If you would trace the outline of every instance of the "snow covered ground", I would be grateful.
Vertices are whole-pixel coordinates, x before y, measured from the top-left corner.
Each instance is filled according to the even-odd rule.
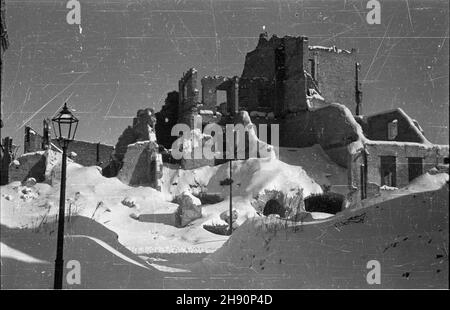
[[[433,176],[428,175],[423,178],[432,181],[427,187],[435,190],[426,191],[403,193],[373,204],[354,209],[348,209],[328,219],[312,221],[300,224],[288,223],[272,218],[255,218],[248,221],[236,231],[228,242],[193,268],[200,275],[207,278],[219,274],[224,281],[237,287],[248,288],[448,288],[448,200],[449,190],[447,173]],[[366,265],[372,260],[377,260],[380,264],[380,285],[369,285],[366,278],[370,270]],[[416,188],[422,182],[422,178],[410,186]]]
[[[80,284],[69,285],[64,281],[64,288],[163,288],[163,274],[158,270],[131,252],[118,242],[116,234],[95,221],[84,217],[71,217],[71,222],[66,224],[66,233],[64,247],[64,259],[66,264],[74,260],[80,262]],[[53,222],[41,226],[39,230],[28,228],[11,228],[1,224],[1,289],[28,288],[35,288],[48,289],[53,288],[54,263],[56,250],[56,226]],[[66,274],[72,268],[65,268]]]
[[[96,167],[84,167],[72,162],[68,165],[66,215],[88,217],[117,233],[119,242],[135,253],[166,252],[212,252],[219,248],[228,237],[213,234],[202,228],[204,224],[224,223],[218,216],[224,211],[228,210],[228,186],[221,186],[219,182],[228,177],[228,164],[212,167],[205,167],[194,170],[177,170],[165,168],[162,192],[146,187],[131,187],[122,183],[116,178],[104,178]],[[307,176],[301,168],[288,165],[275,159],[253,159],[246,161],[237,161],[233,163],[233,177],[236,181],[233,185],[233,206],[239,213],[238,224],[243,223],[246,219],[255,216],[255,211],[250,202],[254,195],[265,189],[275,189],[286,191],[300,187],[304,188],[304,195],[321,192],[320,186]],[[38,183],[31,187],[23,186],[17,181],[1,188],[1,224],[11,228],[27,228],[39,231],[41,226],[55,221],[59,204],[59,184],[49,185],[45,183]],[[171,202],[175,196],[186,191],[198,193],[201,188],[210,193],[218,193],[226,200],[212,205],[205,205],[202,209],[203,217],[184,228],[178,228],[167,223],[155,214],[171,216],[176,210],[177,205]],[[152,214],[154,222],[136,220],[136,215]]]
[[[448,196],[448,173],[426,174],[417,179],[406,188],[383,192],[378,196],[364,202],[355,210],[347,210],[335,216],[324,214],[311,214],[301,226],[290,227],[287,223],[259,216],[251,204],[253,198],[266,190],[276,190],[287,193],[302,189],[305,197],[322,191],[321,185],[331,186],[332,190],[344,193],[341,185],[345,182],[346,170],[332,163],[318,146],[304,149],[280,149],[280,160],[272,158],[254,159],[233,162],[233,208],[238,211],[237,223],[242,226],[231,237],[210,233],[202,225],[226,224],[219,216],[229,208],[229,187],[220,185],[221,181],[229,177],[229,164],[191,170],[163,169],[162,192],[146,187],[131,187],[122,183],[116,178],[104,178],[97,167],[84,167],[72,162],[68,164],[66,214],[71,219],[67,224],[65,243],[65,260],[81,260],[83,268],[81,288],[156,288],[271,287],[339,287],[364,286],[363,263],[371,257],[387,262],[389,272],[396,275],[383,280],[390,286],[403,286],[411,282],[397,282],[397,273],[403,271],[415,277],[424,271],[416,266],[431,266],[436,274],[422,283],[435,287],[442,285],[440,273],[448,269],[448,249],[442,251],[443,234],[448,233]],[[39,183],[27,186],[15,182],[1,187],[0,230],[1,234],[2,288],[52,288],[53,263],[56,250],[56,218],[59,202],[59,184]],[[181,228],[174,226],[171,219],[178,206],[171,201],[178,195],[187,191],[196,195],[202,192],[212,193],[222,197],[224,201],[202,205],[202,217]],[[397,242],[400,237],[409,238],[407,250],[392,249],[393,256],[381,255],[380,249]],[[419,254],[426,252],[444,256],[444,263]],[[169,258],[182,256],[185,263],[173,264]],[[365,224],[354,223],[353,218],[359,218],[363,212]],[[199,264],[189,258],[200,259],[213,252]],[[156,259],[163,254],[167,256],[167,261]],[[279,225],[275,232],[266,227]],[[419,233],[426,242],[417,242]],[[397,262],[404,267],[395,267]],[[442,228],[446,221],[447,229]]]

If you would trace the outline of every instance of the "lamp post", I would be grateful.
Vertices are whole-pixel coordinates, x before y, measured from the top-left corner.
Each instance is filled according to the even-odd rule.
[[[229,229],[228,233],[231,237],[232,233],[232,225],[233,221],[232,206],[232,185],[233,181],[232,176],[232,160],[229,161],[230,177],[230,182],[229,187],[230,185],[229,192],[229,196],[230,194],[229,201]]]
[[[233,217],[232,213],[233,209],[232,204],[232,186],[233,182],[232,175],[232,160],[233,159],[229,160],[229,169],[230,177],[220,181],[220,185],[223,186],[229,186],[229,225],[227,233],[230,235],[232,234],[232,229]]]
[[[59,144],[63,150],[62,159],[61,175],[60,194],[60,200],[58,221],[57,248],[55,266],[54,289],[62,289],[64,261],[63,257],[64,235],[65,207],[66,172],[67,158],[67,149],[70,142],[73,141],[78,125],[78,120],[70,111],[65,103],[62,109],[52,120],[54,132]]]

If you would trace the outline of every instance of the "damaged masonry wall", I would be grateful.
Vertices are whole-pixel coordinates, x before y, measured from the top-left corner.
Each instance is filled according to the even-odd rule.
[[[363,199],[376,194],[381,186],[403,186],[420,173],[443,163],[448,156],[448,146],[434,146],[424,137],[419,125],[400,109],[378,113],[370,116],[359,116],[355,118],[354,114],[361,112],[360,102],[361,94],[358,81],[357,51],[353,49],[349,51],[334,47],[308,46],[308,38],[287,36],[280,38],[273,36],[269,39],[264,32],[260,37],[257,47],[246,55],[245,63],[242,75],[239,79],[238,101],[232,105],[237,110],[247,110],[257,123],[278,123],[280,127],[280,147],[308,147],[318,143],[330,158],[339,165],[348,169],[348,186],[355,200]],[[180,84],[193,83],[188,72]],[[227,110],[230,110],[231,100],[227,99]],[[387,178],[391,178],[391,182],[386,182]],[[225,83],[215,88],[220,89]]]
[[[350,51],[338,49],[335,47],[327,48],[319,46],[309,46],[309,64],[308,69],[310,73],[315,81],[320,93],[327,102],[337,102],[343,104],[354,113],[356,112],[355,89],[355,64],[357,61],[357,52],[354,48]]]
[[[160,180],[162,176],[162,156],[158,152],[158,146],[156,142],[150,141],[142,141],[128,145],[126,153],[123,161],[123,165],[118,174],[117,178],[124,183],[132,186],[143,185],[150,186],[160,191],[161,187]]]
[[[109,162],[111,154],[114,149],[114,146],[99,143],[75,140],[68,145],[68,154],[74,153],[77,155],[72,159],[76,162],[84,166],[90,166],[97,165],[101,166]],[[36,131],[29,127],[25,127],[24,148],[24,153],[43,151],[47,149],[49,144],[49,127],[44,120],[44,126],[43,135],[38,134]],[[50,139],[51,143],[59,148],[59,145],[56,139]]]
[[[185,123],[192,127],[193,127],[193,121],[192,117],[193,113],[196,109],[199,102],[199,92],[197,88],[197,71],[192,68],[185,72],[179,82],[179,101],[178,118],[178,122]]]
[[[103,172],[105,176],[117,176],[127,184],[157,186],[161,151],[159,145],[170,149],[175,138],[170,136],[171,127],[177,123],[187,123],[192,129],[196,116],[202,116],[204,125],[214,122],[220,124],[236,122],[239,111],[246,110],[256,124],[278,124],[280,128],[280,146],[301,148],[319,144],[330,159],[348,170],[348,186],[355,200],[367,198],[377,193],[381,186],[404,186],[415,176],[448,160],[448,146],[437,146],[428,142],[417,123],[400,109],[383,112],[368,116],[355,116],[357,84],[356,71],[357,52],[317,46],[309,46],[307,37],[272,37],[268,39],[267,34],[262,34],[255,49],[247,54],[241,77],[206,76],[201,80],[202,94],[200,102],[197,86],[197,71],[191,68],[180,78],[178,92],[169,93],[162,110],[155,115],[151,109],[139,110],[132,124],[120,136],[113,155],[113,159]],[[227,100],[223,115],[217,112],[217,91],[225,91]],[[215,163],[195,160],[181,162],[181,167],[187,169]],[[29,144],[39,145],[37,140]]]
[[[51,150],[52,149],[46,149],[48,150],[26,153],[16,159],[10,164],[9,168],[10,182],[16,181],[23,182],[30,178],[34,178],[38,182],[45,182],[51,185],[60,182],[60,165],[62,158],[62,153]],[[73,160],[68,157],[68,162],[73,162]]]
[[[162,156],[160,152],[160,147],[157,141],[155,130],[157,117],[152,109],[146,108],[137,111],[137,115],[133,119],[133,125],[127,127],[119,138],[114,152],[108,166],[103,169],[102,174],[107,177],[116,177],[124,183],[133,186],[150,186],[156,189],[160,190],[160,180],[162,176]]]

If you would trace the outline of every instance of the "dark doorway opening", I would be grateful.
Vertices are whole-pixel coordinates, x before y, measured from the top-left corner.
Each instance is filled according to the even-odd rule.
[[[419,157],[409,157],[408,160],[408,173],[409,181],[411,181],[419,176],[423,174],[423,165],[422,163],[423,159]]]
[[[324,194],[312,195],[305,199],[305,210],[309,212],[320,212],[324,213],[335,214],[342,211],[345,198],[343,195],[337,193],[329,192]]]
[[[267,202],[264,208],[263,213],[266,217],[267,216],[271,214],[277,214],[282,218],[284,218],[286,214],[286,208],[283,207],[277,200],[273,199],[272,199],[268,201]]]
[[[269,108],[271,107],[270,94],[268,87],[265,85],[264,85],[258,89],[257,98],[259,107]]]
[[[392,187],[396,187],[396,157],[394,156],[381,156],[380,158],[381,164],[380,168],[381,180],[381,186],[385,185],[388,186]]]

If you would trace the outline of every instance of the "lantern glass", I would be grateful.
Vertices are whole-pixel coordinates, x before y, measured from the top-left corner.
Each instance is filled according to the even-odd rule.
[[[56,136],[58,140],[70,141],[74,140],[74,139],[78,124],[78,120],[70,111],[65,103],[63,108],[52,120],[54,131]]]

